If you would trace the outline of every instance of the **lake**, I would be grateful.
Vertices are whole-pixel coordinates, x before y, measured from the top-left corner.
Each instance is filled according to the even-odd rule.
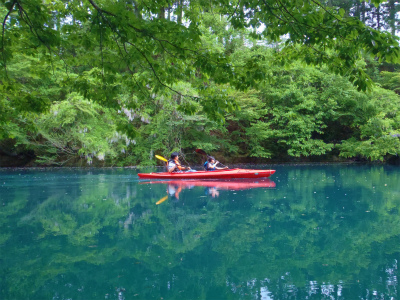
[[[330,164],[326,165],[284,165],[256,166],[261,169],[275,169],[276,173],[267,180],[191,181],[174,182],[138,180],[137,172],[155,172],[155,168],[131,169],[56,169],[0,170],[0,300],[53,299],[208,299],[333,299],[399,299],[398,264],[400,257],[400,169],[396,166]]]

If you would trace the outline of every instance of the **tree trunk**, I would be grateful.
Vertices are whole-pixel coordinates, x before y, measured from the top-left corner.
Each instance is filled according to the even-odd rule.
[[[361,20],[365,25],[366,15],[365,17],[366,10],[366,6],[365,2],[362,2],[361,7]]]
[[[355,8],[354,17],[359,18],[357,19],[361,20],[360,7],[361,6],[360,2],[357,1],[355,4]]]
[[[134,13],[135,15],[138,19],[142,19],[142,15],[141,15],[139,7],[136,1],[134,0],[132,0],[132,4],[134,9]]]
[[[159,19],[165,19],[165,7],[160,7],[159,14]]]
[[[393,36],[394,35],[396,34],[396,11],[395,4],[396,0],[389,0],[388,3],[388,8],[389,12],[388,23],[390,27],[390,30]]]
[[[381,18],[380,5],[378,5],[378,7],[376,9],[376,15],[377,25],[377,29],[380,30],[381,28]]]
[[[179,0],[175,3],[177,3],[177,14],[178,16],[177,20],[178,24],[182,24],[183,7],[183,0]]]

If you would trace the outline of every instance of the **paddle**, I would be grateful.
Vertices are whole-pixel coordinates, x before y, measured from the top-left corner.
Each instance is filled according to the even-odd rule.
[[[209,157],[205,151],[201,149],[197,149],[194,151],[202,155],[207,155],[205,156]]]
[[[165,158],[159,155],[156,155],[154,156],[160,160],[167,162],[169,161]]]
[[[195,152],[200,154],[203,155],[207,156],[207,158],[210,157],[204,150],[200,149],[195,149]],[[224,167],[227,167],[221,163],[218,161],[218,163]]]
[[[156,201],[156,205],[158,205],[162,203],[163,202],[168,199],[168,195],[162,198],[157,202]]]

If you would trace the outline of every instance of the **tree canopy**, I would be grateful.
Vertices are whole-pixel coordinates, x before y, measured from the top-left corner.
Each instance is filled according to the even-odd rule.
[[[275,59],[283,63],[291,59],[300,58],[311,64],[325,64],[337,73],[350,75],[350,79],[360,89],[365,90],[370,83],[369,78],[357,63],[360,59],[362,50],[389,61],[399,61],[399,46],[393,35],[371,28],[356,18],[346,15],[343,8],[327,6],[317,1],[288,1],[280,0],[246,1],[199,0],[170,2],[166,1],[39,1],[35,0],[15,1],[3,1],[1,51],[2,82],[9,88],[4,88],[8,95],[23,93],[34,110],[46,107],[46,95],[33,95],[15,82],[15,75],[8,68],[8,63],[20,53],[31,59],[40,57],[40,63],[53,71],[36,75],[52,79],[59,72],[57,78],[66,88],[80,92],[89,99],[111,106],[122,105],[119,95],[128,87],[132,97],[145,101],[166,89],[197,99],[205,106],[223,102],[222,97],[208,95],[207,88],[210,80],[216,83],[228,83],[237,88],[245,89],[265,77],[254,71],[262,57],[252,57],[241,65],[233,65],[227,54],[206,45],[201,38],[204,34],[201,27],[202,12],[211,12],[214,18],[226,17],[233,29],[250,29],[252,37],[269,42],[284,42],[275,55]],[[175,82],[189,79],[196,88],[196,93],[185,94],[173,88]],[[131,102],[125,101],[125,105],[136,106]]]
[[[225,120],[244,104],[238,95],[249,95],[256,91],[260,97],[266,91],[271,92],[285,69],[290,71],[299,61],[340,76],[351,82],[359,91],[373,91],[374,74],[365,65],[366,58],[372,57],[371,61],[394,63],[399,61],[400,48],[395,34],[398,22],[392,11],[399,9],[395,3],[378,1],[362,6],[353,1],[296,1],[282,0],[244,1],[203,0],[151,1],[106,1],[102,0],[76,1],[1,0],[0,13],[2,23],[0,69],[0,140],[14,139],[17,145],[28,145],[39,157],[46,148],[42,144],[52,145],[52,152],[77,153],[88,158],[105,154],[115,156],[138,142],[147,146],[135,151],[136,161],[143,161],[153,151],[168,150],[194,145],[181,137],[187,135],[185,121],[209,132],[230,132],[235,126],[220,127]],[[303,142],[297,145],[310,150],[283,149],[291,155],[309,155],[322,154],[332,149],[331,141],[313,140],[322,133],[320,116],[312,119],[314,131],[300,131]],[[105,128],[109,125],[107,134],[100,130],[93,136],[107,136],[109,144],[99,145],[88,142],[88,138],[95,128]],[[271,150],[259,145],[255,148],[250,145],[243,155],[271,157]],[[64,109],[74,110],[75,121],[63,122],[60,117],[50,119]],[[89,116],[101,115],[104,127],[79,123],[79,117],[89,123],[96,118],[86,118],[85,113]],[[268,119],[258,111],[256,120],[251,116],[247,121],[259,124]],[[212,140],[201,140],[197,146],[212,148]],[[60,134],[69,126],[77,130],[68,137]],[[236,152],[238,146],[228,143],[227,152]],[[294,147],[299,141],[293,143],[281,136],[283,143]],[[275,121],[262,125],[275,130]],[[397,125],[391,127],[389,134],[396,134]],[[179,133],[175,137],[168,132],[177,128]],[[128,142],[123,148],[119,143],[122,139]],[[246,129],[247,134],[254,136],[252,129]],[[379,20],[378,25],[374,25],[371,20]],[[192,134],[195,139],[202,133]],[[348,151],[349,155],[357,153]]]

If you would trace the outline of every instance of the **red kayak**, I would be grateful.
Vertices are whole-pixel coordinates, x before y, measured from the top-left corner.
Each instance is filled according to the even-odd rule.
[[[256,188],[275,188],[276,186],[275,182],[274,182],[269,179],[245,179],[241,180],[237,179],[235,180],[187,180],[189,181],[181,180],[155,181],[145,182],[148,184],[167,184],[177,186],[183,189],[186,188],[190,188],[194,186],[207,187],[213,187],[219,190],[244,190]]]
[[[245,178],[265,178],[270,176],[275,173],[275,170],[265,170],[243,169],[238,168],[236,169],[210,171],[183,172],[170,173],[166,172],[142,173],[138,174],[139,178],[146,179],[222,179]]]

